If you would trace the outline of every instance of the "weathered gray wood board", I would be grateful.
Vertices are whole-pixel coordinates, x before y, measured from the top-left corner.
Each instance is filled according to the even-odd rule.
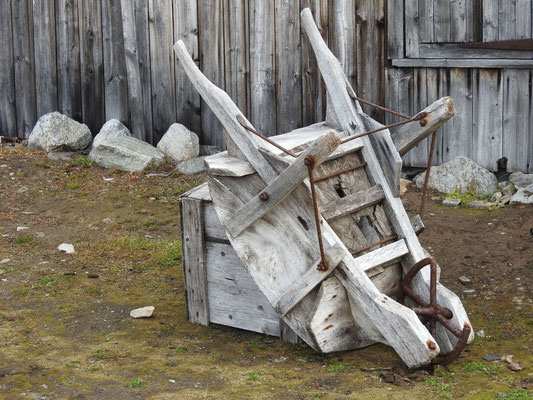
[[[11,6],[0,7],[0,54],[3,54],[0,58],[0,87],[3,87],[0,91],[0,131],[3,135],[10,136],[18,136],[17,127],[16,109],[15,98],[15,78],[13,66],[14,61],[13,46],[13,33],[11,13]]]

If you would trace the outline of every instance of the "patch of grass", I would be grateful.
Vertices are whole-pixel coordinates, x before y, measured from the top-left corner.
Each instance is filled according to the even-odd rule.
[[[446,398],[450,397],[448,392],[454,387],[453,383],[447,382],[443,382],[442,380],[433,377],[426,380],[426,385],[428,385],[431,389],[431,390],[437,394],[442,398]]]
[[[262,373],[258,372],[247,372],[243,374],[247,377],[247,381],[250,382],[255,382],[259,381],[262,375]]]
[[[5,314],[1,313],[0,313],[0,320],[6,319],[4,318],[6,317]]]
[[[145,381],[142,379],[134,379],[129,382],[129,386],[133,388],[137,388]]]
[[[456,199],[461,200],[461,206],[466,206],[471,202],[475,200],[479,200],[488,201],[491,197],[493,195],[485,196],[480,195],[476,194],[473,190],[467,190],[466,192],[462,193],[458,189],[453,192],[453,193],[446,196],[445,197],[453,198]]]
[[[513,389],[506,392],[500,393],[498,394],[497,399],[500,400],[533,400],[533,392],[529,390],[518,388],[517,389]]]
[[[77,165],[78,166],[83,166],[90,167],[95,165],[95,164],[92,160],[91,161],[87,155],[81,155],[79,156],[73,160],[73,164]]]
[[[50,276],[39,279],[39,284],[42,285],[46,285],[46,284],[55,280],[55,277]]]
[[[322,398],[326,396],[326,392],[319,392],[314,394],[313,393],[312,398]]]
[[[337,372],[341,371],[345,369],[345,366],[341,363],[337,363],[339,364],[334,364],[329,366],[328,369],[329,372]]]
[[[26,243],[30,243],[34,241],[34,238],[30,236],[22,236],[15,239],[15,243],[20,244]]]
[[[70,182],[68,183],[67,184],[67,188],[71,190],[75,190],[80,188],[82,186],[79,183],[75,182]]]
[[[95,359],[102,360],[106,359],[109,357],[110,353],[108,350],[104,349],[98,349],[94,351],[94,353],[90,356]]]
[[[142,226],[147,227],[151,227],[155,225],[156,225],[156,223],[155,219],[151,218],[149,218],[142,222]]]
[[[179,346],[176,348],[176,352],[180,352],[183,353],[188,351],[188,350],[187,346],[181,345],[183,346]]]
[[[500,369],[498,365],[490,365],[480,362],[475,362],[471,361],[464,365],[463,364],[462,370],[465,372],[482,372],[486,374],[494,374],[500,371]]]

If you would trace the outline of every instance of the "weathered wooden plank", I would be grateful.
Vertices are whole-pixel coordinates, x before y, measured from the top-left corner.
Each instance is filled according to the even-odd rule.
[[[448,84],[448,79],[442,77],[442,72],[446,73],[446,70],[432,69],[427,69],[426,74],[427,95],[428,101],[432,103],[436,101],[442,97],[443,87]],[[434,149],[433,160],[433,165],[440,165],[442,162],[442,134],[438,134],[436,140]],[[432,140],[428,138],[426,141],[428,148],[428,153],[429,155]]]
[[[443,162],[449,161],[459,156],[471,157],[473,144],[472,129],[472,114],[473,110],[472,95],[472,81],[471,77],[472,71],[463,69],[454,68],[449,71],[450,87],[449,94],[455,103],[456,117],[448,121],[441,130],[443,145]]]
[[[211,202],[211,198],[210,200],[204,199],[204,210],[203,208],[204,221],[205,237],[210,240],[214,239],[222,242],[229,241],[226,233]]]
[[[328,269],[325,271],[319,271],[317,268],[322,261],[320,259],[313,265],[297,280],[293,284],[289,289],[282,293],[278,299],[274,304],[274,308],[278,313],[280,317],[284,317],[289,311],[305,297],[317,286],[329,276],[333,272],[340,262],[345,252],[338,246],[334,246],[326,251],[326,259],[328,263]]]
[[[224,37],[223,14],[223,4],[222,0],[208,0],[198,2],[198,6],[199,52],[199,57],[200,67],[205,76],[218,87],[224,88]],[[205,98],[202,95],[201,110],[201,124],[202,128],[201,137],[201,143],[208,143],[219,146],[221,148],[225,148],[222,132],[222,127],[213,110],[206,107],[204,102]]]
[[[79,0],[79,7],[80,35],[80,64],[81,86],[82,117],[84,122],[89,128],[95,136],[105,121],[104,88],[103,36],[102,33],[102,10],[100,1],[95,2],[91,0]]]
[[[190,322],[205,325],[209,324],[209,315],[207,278],[205,258],[204,237],[202,210],[202,201],[194,199],[184,198],[181,201],[181,211],[182,231],[184,278],[185,281],[188,316]]]
[[[403,112],[409,115],[414,115],[421,109],[425,108],[428,104],[427,95],[427,69],[423,68],[418,68],[413,70],[409,86],[406,82],[402,86],[402,92],[406,90],[407,94],[403,98],[405,103]],[[411,166],[426,166],[428,157],[428,148],[427,143],[428,139],[425,139],[404,155],[403,158],[405,164]]]
[[[138,55],[138,48],[136,22],[134,4],[131,0],[121,0],[120,2],[122,17],[123,34],[124,50],[127,76],[127,86],[129,114],[130,129],[132,136],[143,140],[150,139],[145,137],[145,130],[143,110],[144,105],[141,78],[140,65]]]
[[[453,42],[464,42],[468,41],[467,35],[468,27],[468,18],[467,7],[472,5],[466,0],[450,0],[450,40]]]
[[[332,130],[317,140],[298,156],[296,160],[271,183],[236,213],[225,225],[227,232],[236,237],[258,219],[262,217],[294,190],[301,182],[308,177],[308,168],[305,163],[308,156],[312,159],[314,167],[320,165],[339,144],[340,139],[336,132]],[[265,195],[266,193],[266,200],[262,199]]]
[[[520,60],[514,59],[513,60],[507,59],[453,59],[439,58],[437,59],[395,59],[391,60],[392,65],[396,67],[407,68],[470,68],[478,69],[479,68],[492,68],[496,69],[509,68],[533,68],[533,61],[525,59]]]
[[[303,28],[301,34],[304,36],[300,39],[301,45],[302,71],[302,111],[303,125],[306,126],[324,120],[326,114],[327,98],[324,85],[322,83],[319,70],[315,58],[312,53],[311,47],[305,36]],[[328,39],[328,2],[325,0],[301,0],[301,8],[307,7],[311,8],[316,23],[320,30],[322,36],[327,43]]]
[[[56,55],[55,16],[54,0],[37,0],[33,2],[33,18],[34,40],[35,62],[36,99],[37,111],[37,117],[52,111],[57,110],[57,78]]]
[[[168,44],[173,42],[172,15],[172,0],[161,0],[156,2],[149,2],[149,17],[151,64],[152,103],[153,135],[154,144],[158,142],[171,124],[175,122],[175,111],[174,70],[174,64],[171,46]]]
[[[198,134],[201,134],[201,101],[199,95],[190,81],[187,77],[185,72],[178,64],[175,68],[176,111],[176,120]],[[199,62],[198,31],[198,8],[196,0],[182,0],[173,2],[174,22],[174,42],[178,40],[182,40],[186,46],[188,51],[195,62]]]
[[[435,17],[434,8],[434,0],[418,0],[418,15],[419,42],[424,43],[431,43],[435,42],[434,21]],[[416,24],[415,27],[411,27],[410,29],[416,29]],[[414,3],[416,4],[416,0]]]
[[[412,217],[410,221],[414,231],[417,236],[425,230],[425,226],[420,215],[421,214],[416,214],[416,215]]]
[[[307,325],[310,331],[314,333],[314,338],[320,350],[325,353],[347,350],[351,350],[355,348],[362,347],[372,344],[374,341],[364,337],[364,331],[356,328],[350,307],[346,290],[336,277],[330,277],[323,282],[318,293],[313,310],[311,311]]]
[[[392,243],[355,258],[354,261],[362,270],[368,273],[375,268],[381,266],[390,264],[396,261],[405,255],[408,254],[409,250],[406,245],[404,240],[399,240]]]
[[[299,55],[300,43],[299,2],[295,2],[290,0],[275,0],[275,31],[272,39],[275,39],[275,74],[276,106],[277,124],[275,133],[282,133],[291,131],[302,126],[302,110],[301,105],[302,99],[301,72],[302,68],[300,54]]]
[[[320,211],[322,215],[328,222],[335,218],[341,217],[378,203],[384,198],[384,194],[380,185],[376,185],[368,190],[363,190],[339,199],[335,202],[329,203],[326,207],[322,207]]]
[[[14,64],[13,33],[11,7],[8,2],[8,6],[0,7],[0,54],[3,54],[0,58],[0,87],[3,87],[0,91],[0,132],[3,132],[3,135],[14,137],[18,135],[17,128],[17,118],[15,106],[15,85]]]
[[[388,34],[387,45],[388,53],[387,55],[389,59],[398,58],[403,58],[405,55],[404,39],[405,41],[404,28],[404,6],[409,6],[410,4],[417,3],[416,1],[406,3],[402,0],[389,0],[387,3],[387,30]],[[408,12],[407,11],[407,7],[405,7],[405,18],[407,19]],[[410,12],[409,15],[413,15]]]
[[[455,106],[452,97],[444,97],[421,111],[421,113],[426,113],[426,116],[420,121],[414,121],[401,126],[397,131],[393,132],[392,137],[395,145],[400,155],[402,156],[450,119],[455,113]]]
[[[56,1],[55,13],[56,17],[57,59],[58,99],[58,110],[62,113],[76,120],[81,121],[83,116],[82,110],[81,97],[80,64],[80,44],[79,31],[78,8],[78,1],[74,0],[67,0],[65,1]],[[120,30],[120,40],[122,43],[122,33]]]
[[[496,70],[480,70],[474,72],[474,90],[473,119],[473,159],[480,165],[490,170],[497,171],[497,162],[502,156],[502,140],[503,88],[503,75],[502,71]]]
[[[177,56],[180,61],[181,67],[185,69],[189,78],[202,97],[222,123],[229,135],[231,140],[235,142],[238,147],[238,149],[253,166],[260,176],[269,184],[278,176],[265,159],[256,149],[260,147],[258,139],[242,127],[236,117],[241,116],[248,126],[253,127],[242,115],[240,111],[225,92],[209,81],[200,71],[190,56],[183,42],[179,41],[173,46]],[[229,151],[229,155],[236,156],[239,154],[232,154]]]
[[[425,41],[430,39],[427,38],[429,30],[429,25],[431,28],[431,38],[433,33],[433,12],[425,14],[425,7],[427,2],[432,8],[433,4],[433,1],[423,0],[416,0],[412,1],[402,1],[405,5],[405,15],[400,14],[396,14],[396,10],[392,10],[395,19],[403,20],[401,29],[405,31],[405,55],[409,58],[419,58],[418,46],[421,38]],[[404,58],[402,57],[390,57],[393,58]],[[390,11],[388,15],[390,19]]]
[[[530,136],[529,142],[528,159],[528,173],[533,173],[533,138],[532,140]],[[530,101],[533,101],[533,85],[530,85],[530,90],[529,95]],[[533,127],[533,112],[530,112],[530,116],[529,123],[530,127]],[[530,71],[530,83],[533,79],[533,72]],[[532,13],[533,11],[533,6],[532,8]]]
[[[36,121],[36,108],[34,48],[33,45],[33,23],[31,1],[28,0],[10,1],[11,6],[13,26],[13,48],[14,70],[15,86],[16,90],[15,95],[15,100],[16,124],[19,138],[28,138]]]
[[[451,0],[434,0],[434,21],[434,41],[437,43],[446,43],[451,41],[451,10],[450,8],[451,4]]]
[[[528,163],[528,139],[531,135],[530,116],[532,112],[531,108],[530,89],[528,83],[530,83],[530,71],[526,70],[504,70],[503,75],[503,130],[502,134],[503,156],[507,158],[507,170],[512,171],[526,171]]]
[[[482,24],[483,28],[482,33],[482,41],[493,41],[499,39],[498,32],[499,2],[492,0],[482,0],[482,13],[483,11]]]
[[[358,52],[353,50],[353,44],[357,42],[357,29],[358,17],[360,23],[360,16],[356,15],[362,11],[357,9],[355,0],[336,0],[331,2],[328,12],[329,27],[330,33],[328,37],[328,46],[339,61],[350,84],[355,88],[357,84],[357,69],[358,67],[357,60]],[[368,58],[372,57],[369,53]]]
[[[496,6],[498,9],[498,40],[516,39],[516,0],[499,0],[494,2],[499,4]]]
[[[134,0],[135,22],[137,46],[137,56],[139,63],[139,70],[141,79],[142,99],[142,112],[144,120],[144,136],[146,141],[155,145],[153,134],[152,105],[151,74],[151,62],[150,58],[151,54],[149,20],[149,10],[148,3],[143,0]]]
[[[277,124],[276,109],[276,83],[275,79],[276,73],[274,60],[275,42],[275,33],[274,2],[266,2],[262,0],[249,0],[250,37],[249,41],[250,45],[250,92],[251,100],[250,119],[257,130],[267,136],[274,135]]]
[[[440,59],[445,58],[484,59],[533,59],[533,51],[522,51],[469,48],[461,47],[461,44],[445,43],[421,43],[419,46],[419,58],[436,58]]]
[[[228,94],[245,115],[248,115],[249,104],[250,100],[249,96],[247,75],[249,70],[248,61],[248,50],[247,45],[249,28],[248,13],[248,0],[225,0],[224,5],[224,38],[225,42],[224,46],[225,56],[224,54],[225,69],[224,73],[225,77],[225,89]]]
[[[357,89],[359,97],[377,104],[383,104],[384,100],[383,96],[384,78],[382,73],[376,74],[376,71],[383,71],[385,67],[385,61],[386,57],[385,50],[386,35],[385,28],[385,16],[386,2],[383,0],[366,0],[362,2],[356,2],[357,6],[357,44],[356,48],[357,56]],[[371,106],[363,105],[362,108],[369,116],[377,120],[383,120],[383,113],[379,110]],[[351,48],[353,45],[349,42],[347,47]]]
[[[529,38],[533,37],[532,32],[532,20],[533,4],[531,0],[516,0],[516,13],[515,26],[516,30],[515,37],[517,39]]]

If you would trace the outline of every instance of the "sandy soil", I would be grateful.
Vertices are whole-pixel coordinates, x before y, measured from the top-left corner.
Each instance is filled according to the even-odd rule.
[[[144,175],[104,170],[89,164],[85,156],[70,162],[52,162],[44,154],[21,148],[1,147],[0,154],[0,260],[10,259],[0,264],[0,399],[75,399],[415,399],[452,398],[492,399],[533,399],[533,284],[533,207],[512,206],[492,211],[445,208],[435,201],[428,202],[424,219],[426,230],[420,237],[422,244],[434,254],[442,268],[441,282],[461,296],[476,331],[485,331],[448,370],[407,371],[395,353],[387,346],[375,345],[362,350],[328,355],[316,354],[304,345],[290,345],[270,337],[215,325],[206,327],[187,323],[181,266],[178,195],[202,181],[202,177],[150,178]],[[482,361],[484,354],[513,354],[527,369],[513,373],[501,362]],[[134,320],[128,316],[132,309],[147,305],[156,306],[152,319]],[[413,189],[404,198],[407,210],[413,215],[418,207],[420,193]],[[76,253],[68,255],[57,250],[59,243],[73,243]],[[465,274],[472,282],[465,286],[456,278]]]

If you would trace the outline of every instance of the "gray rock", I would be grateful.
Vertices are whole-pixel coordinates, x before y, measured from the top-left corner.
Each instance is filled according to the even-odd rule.
[[[71,161],[75,155],[77,153],[69,152],[49,152],[47,155],[49,159],[53,160],[54,161]]]
[[[476,333],[477,336],[483,338],[486,336],[484,330],[478,330]]]
[[[463,276],[458,277],[458,279],[462,284],[467,285],[471,283],[471,280],[467,277],[463,275]]]
[[[111,168],[134,172],[140,172],[150,166],[159,166],[163,161],[164,155],[154,147],[147,143],[135,138],[127,136],[119,137],[106,137],[94,146],[89,154],[89,158],[96,163],[107,168]]]
[[[177,163],[184,162],[196,158],[199,154],[200,149],[198,136],[181,124],[173,123],[161,139],[157,145],[157,149],[158,149],[167,156],[173,159]]]
[[[475,289],[467,289],[462,292],[466,294],[471,294],[475,292]]]
[[[500,192],[497,192],[493,194],[490,199],[490,202],[494,202],[498,203],[503,196],[504,195]]]
[[[178,171],[184,174],[193,174],[205,171],[206,169],[204,162],[204,161],[207,156],[201,156],[203,157],[198,157],[180,164],[177,167]]]
[[[62,243],[56,248],[59,250],[64,252],[68,254],[72,254],[75,253],[74,245],[66,243]]]
[[[442,192],[450,194],[457,190],[462,194],[470,190],[480,195],[487,196],[493,193],[497,190],[497,180],[493,173],[481,167],[471,160],[464,157],[456,157],[456,158],[440,166],[432,167],[428,183],[429,188]],[[425,172],[415,178],[415,182],[418,188],[422,189],[425,177]]]
[[[505,182],[499,182],[498,184],[498,188],[504,196],[511,194],[511,195],[515,193],[516,191],[515,186],[511,183],[507,181],[503,181]]]
[[[1,260],[0,263],[0,264],[4,264],[9,262],[12,260],[9,258],[5,258]]]
[[[513,172],[509,177],[509,181],[514,184],[517,188],[521,188],[528,187],[532,185],[533,185],[533,174],[525,174],[521,172]]]
[[[147,318],[151,317],[155,307],[151,306],[135,309],[130,312],[130,316],[133,318]]]
[[[483,360],[491,362],[496,361],[497,361],[501,360],[501,356],[496,355],[492,354],[488,354],[484,356],[483,355]]]
[[[92,134],[87,126],[57,112],[53,112],[44,115],[38,120],[31,133],[28,142],[30,148],[42,149],[48,152],[54,152],[77,151],[86,149],[90,145],[92,138]]]
[[[497,203],[492,202],[488,202],[480,200],[474,200],[468,203],[468,207],[476,209],[487,209],[489,208],[497,205]]]
[[[443,205],[448,206],[458,206],[461,204],[461,200],[459,199],[450,198],[446,198],[442,203]]]
[[[222,151],[218,146],[206,145],[200,145],[200,150],[199,155],[202,156],[207,156],[217,154],[221,152]]]
[[[132,137],[131,133],[127,127],[122,124],[119,120],[115,119],[111,119],[104,124],[97,135],[95,137],[92,144],[93,148],[111,138]]]
[[[513,195],[510,201],[511,203],[532,204],[533,204],[533,184],[530,185],[525,187],[523,187],[519,188],[517,192]]]

